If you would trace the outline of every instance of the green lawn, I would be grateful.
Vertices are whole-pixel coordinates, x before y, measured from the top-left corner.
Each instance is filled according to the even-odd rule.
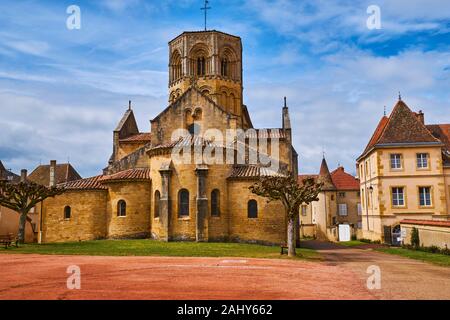
[[[110,256],[165,256],[188,257],[237,257],[260,258],[287,258],[286,255],[281,256],[279,246],[266,246],[249,244],[227,243],[165,242],[161,242],[150,240],[100,240],[98,241],[92,241],[69,243],[45,244],[27,244],[23,245],[18,248],[13,247],[5,250],[4,247],[0,248],[0,254],[12,254],[19,253],[28,254],[73,255]],[[314,250],[301,248],[296,250],[302,256],[298,259],[317,260],[321,260],[320,254]]]
[[[366,245],[367,243],[357,240],[351,240],[353,241],[342,242],[338,242],[338,244],[349,247],[359,246],[362,245]]]
[[[426,252],[407,249],[401,248],[389,248],[378,248],[374,250],[390,254],[393,254],[409,258],[423,261],[433,263],[439,265],[446,266],[450,266],[450,256],[446,255]]]

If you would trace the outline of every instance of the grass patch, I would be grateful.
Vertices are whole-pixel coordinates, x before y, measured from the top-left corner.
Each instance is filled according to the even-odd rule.
[[[339,242],[338,243],[338,244],[349,247],[359,246],[364,245],[368,245],[366,244],[368,243],[357,240],[351,240],[353,241]]]
[[[18,248],[13,247],[6,250],[3,248],[0,249],[0,254],[33,254],[56,255],[77,255],[100,256],[158,256],[181,257],[237,257],[277,259],[282,258],[287,258],[286,255],[281,256],[279,246],[266,246],[250,244],[228,243],[206,243],[184,242],[162,242],[151,240],[99,240],[97,241],[76,242],[68,243],[40,244],[26,244],[22,245]],[[309,249],[302,248],[297,250],[297,253],[302,255],[297,259],[316,260],[321,260],[321,256],[317,251]]]
[[[407,249],[403,248],[389,248],[378,248],[374,250],[390,254],[394,254],[412,259],[428,262],[439,265],[444,266],[450,267],[450,256],[448,255],[427,252]]]

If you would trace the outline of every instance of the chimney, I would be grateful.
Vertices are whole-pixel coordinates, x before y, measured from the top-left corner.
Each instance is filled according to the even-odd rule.
[[[55,187],[56,185],[56,160],[51,160],[50,163],[50,173],[49,186],[51,187]]]
[[[424,114],[422,110],[421,110],[417,113],[417,117],[421,123],[425,125],[425,118]]]
[[[21,171],[21,175],[20,182],[25,182],[27,179],[27,171],[26,169],[22,169]]]

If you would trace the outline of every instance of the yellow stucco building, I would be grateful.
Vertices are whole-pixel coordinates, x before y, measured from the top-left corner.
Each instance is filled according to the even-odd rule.
[[[402,240],[400,224],[402,220],[448,220],[450,212],[450,124],[425,125],[425,114],[421,111],[413,112],[400,98],[389,117],[385,116],[381,119],[372,137],[363,153],[357,160],[357,164],[361,187],[361,197],[363,217],[360,237],[395,244],[399,244]]]
[[[138,128],[131,103],[113,133],[113,152],[108,164],[101,175],[62,184],[68,189],[65,194],[44,201],[41,214],[41,242],[73,241],[110,238],[140,238],[149,237],[165,241],[174,240],[207,241],[238,241],[268,243],[280,243],[286,241],[286,222],[282,203],[271,203],[251,193],[249,188],[260,175],[276,174],[282,170],[297,174],[297,155],[292,145],[292,132],[287,104],[281,108],[282,127],[274,129],[254,129],[247,107],[243,103],[242,43],[239,37],[216,31],[186,32],[169,42],[169,105],[151,121],[151,132],[141,132]],[[260,154],[268,159],[252,159],[252,150],[261,148],[266,143],[265,148]],[[243,139],[225,139],[234,130],[245,132]],[[204,157],[196,158],[199,152]]]

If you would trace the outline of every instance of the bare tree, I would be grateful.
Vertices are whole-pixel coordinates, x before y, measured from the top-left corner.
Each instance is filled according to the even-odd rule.
[[[19,222],[18,239],[20,243],[23,243],[25,239],[25,227],[28,214],[32,208],[34,208],[37,204],[50,197],[54,197],[65,192],[65,188],[55,187],[47,187],[28,181],[15,184],[8,181],[0,181],[0,205],[15,211],[20,214]]]
[[[313,178],[306,179],[301,183],[299,184],[296,178],[292,177],[292,175],[288,175],[284,176],[266,176],[260,177],[259,181],[249,188],[256,195],[268,198],[268,202],[275,201],[281,201],[285,209],[286,218],[288,222],[287,227],[287,234],[288,256],[292,257],[296,255],[296,223],[299,213],[299,209],[302,204],[309,204],[314,201],[319,201],[318,196],[321,191],[322,184],[318,183],[317,184]]]

